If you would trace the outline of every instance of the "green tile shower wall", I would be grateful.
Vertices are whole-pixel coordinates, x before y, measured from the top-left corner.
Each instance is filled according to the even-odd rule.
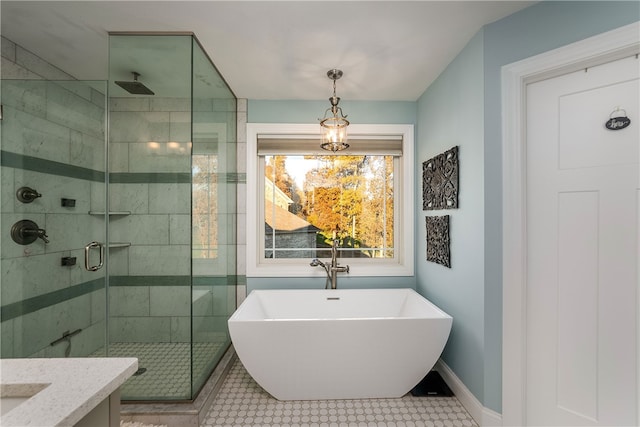
[[[192,104],[190,99],[154,98],[111,98],[109,102],[110,114],[110,211],[131,211],[130,216],[110,216],[110,242],[131,242],[131,247],[110,250],[110,274],[135,277],[146,276],[186,276],[184,283],[189,283],[188,276],[191,272],[191,124]],[[153,336],[177,341],[189,338],[183,317],[189,315],[189,291],[176,289],[173,301],[178,300],[183,308],[179,310],[165,309],[167,318],[150,327],[155,328]],[[118,313],[111,329],[111,340],[134,341],[144,328],[137,327],[148,322],[139,315]],[[222,110],[211,101],[194,100],[194,122],[198,113],[205,111],[209,118],[214,117],[228,121],[230,113]],[[145,295],[166,308],[163,297],[168,290],[151,291],[147,289]],[[146,316],[159,316],[162,310],[148,307]],[[220,176],[217,182],[226,182],[226,178]]]
[[[115,342],[152,342],[158,340],[169,342],[189,342],[191,338],[191,315],[198,326],[194,335],[194,341],[207,341],[214,334],[226,330],[226,320],[235,308],[235,277],[193,277],[193,298],[191,297],[190,276],[115,276],[110,279],[109,299],[110,315],[110,341]],[[103,280],[93,280],[3,305],[0,309],[3,336],[2,357],[33,356],[52,354],[49,343],[63,335],[58,330],[64,331],[82,328],[85,333],[78,335],[86,345],[75,345],[78,339],[73,338],[74,351],[87,350],[87,352],[76,352],[75,355],[86,355],[103,346],[103,329],[96,329],[97,324],[104,328],[105,310],[105,293]],[[85,337],[91,328],[99,332],[99,337]],[[47,327],[39,328],[40,324]]]
[[[226,172],[235,170],[235,101],[203,99],[152,98],[111,98],[109,102],[110,116],[110,169],[110,211],[131,211],[130,216],[112,216],[110,223],[110,240],[130,242],[132,247],[111,250],[110,274],[130,277],[205,274],[197,260],[191,266],[191,157],[192,119],[193,127],[194,152],[217,153],[234,165],[220,164],[216,178],[218,197],[218,259],[206,261],[207,266],[218,265],[217,271],[235,271],[235,249],[235,233],[228,233],[230,227],[235,230],[235,187],[239,174]],[[179,310],[177,314],[169,309],[170,320],[158,325],[157,335],[176,341],[185,335],[182,317],[189,314]],[[212,124],[224,128],[226,141],[218,140],[221,134],[211,136],[199,129],[199,123]],[[133,337],[127,336],[127,327],[111,329],[112,339],[135,340],[136,328],[131,329]],[[176,299],[185,299],[180,304],[188,304],[188,294],[177,291]],[[132,315],[125,325],[135,325]],[[149,297],[159,294],[149,293]]]
[[[67,75],[2,37],[2,97],[3,111],[0,171],[2,179],[2,237],[0,278],[2,307],[0,313],[2,333],[1,357],[63,357],[67,344],[49,345],[66,331],[83,330],[73,340],[70,356],[84,356],[104,345],[105,317],[105,303],[102,273],[89,273],[78,264],[72,267],[61,267],[60,257],[71,256],[82,260],[84,246],[90,239],[103,240],[104,234],[88,235],[87,230],[95,230],[96,218],[86,215],[91,205],[92,182],[104,179],[105,98],[94,86],[76,81],[46,81],[41,79],[71,79]],[[9,232],[12,224],[21,219],[31,219],[47,231],[51,243],[47,244],[39,240],[28,246],[17,245],[10,237]],[[44,195],[29,204],[23,204],[16,199],[15,192],[21,186],[31,186]],[[75,208],[61,207],[60,198],[77,199]],[[27,78],[33,80],[8,80],[12,78]]]
[[[21,219],[31,219],[47,230],[51,243],[47,245],[39,241],[27,247],[17,245],[9,238],[7,226],[3,227],[2,251],[2,305],[0,312],[2,335],[2,357],[43,356],[64,356],[64,344],[53,347],[48,344],[68,330],[83,329],[82,333],[73,338],[72,355],[88,355],[104,345],[106,300],[103,281],[81,267],[84,245],[91,240],[105,241],[104,235],[86,236],[86,230],[105,230],[103,217],[86,215],[89,210],[104,210],[104,139],[105,99],[99,92],[79,82],[48,82],[41,80],[2,80],[4,113],[0,168],[2,176],[2,222],[6,225]],[[154,139],[176,142],[186,149],[190,138],[190,100],[150,99],[111,99],[112,116],[117,124],[111,142],[110,207],[112,211],[132,211],[131,216],[111,218],[111,241],[129,241],[133,247],[111,250],[112,291],[110,306],[112,311],[111,338],[124,341],[158,339],[176,342],[191,340],[190,255],[190,149],[182,153],[171,152],[167,144],[152,152],[146,143]],[[208,335],[225,329],[226,319],[235,306],[235,278],[218,279],[200,278],[195,282],[211,289],[193,303],[193,313],[199,326],[196,339],[206,339]],[[228,124],[228,140],[235,141],[235,104],[208,100],[194,100],[195,109]],[[11,61],[16,55],[6,53],[19,48],[3,38],[3,76],[41,78]],[[26,206],[15,199],[15,189],[23,185],[33,186],[45,196]],[[59,266],[61,256],[75,256],[80,262],[73,268]],[[237,183],[238,173],[218,176],[220,185]],[[62,208],[59,203],[62,197],[77,199],[75,208]],[[147,311],[139,310],[141,300],[128,297],[146,293]],[[222,283],[223,290],[215,290],[207,283]]]
[[[110,184],[110,211],[131,211],[131,216],[110,216],[110,241],[131,243],[130,247],[110,250],[110,274],[126,276],[167,275],[190,275],[190,230],[186,227],[191,208],[190,167],[190,150],[186,149],[190,140],[190,103],[189,99],[135,98],[113,98],[109,99],[110,117]],[[128,342],[135,341],[175,341],[177,332],[186,328],[179,326],[178,316],[190,316],[185,310],[169,311],[161,316],[157,309],[152,313],[150,302],[152,293],[148,285],[110,289],[110,341]],[[190,288],[176,288],[174,292],[178,305],[188,303]],[[163,292],[154,292],[155,302],[162,301]],[[170,150],[169,141],[183,150]],[[189,280],[183,280],[182,284],[189,286]],[[148,316],[155,316],[156,323]]]
[[[110,287],[110,342],[187,342],[191,341],[191,321],[193,317],[193,341],[211,341],[216,334],[226,331],[226,321],[235,308],[235,284],[232,278],[220,278],[194,277],[193,293],[189,292],[189,276],[183,278],[163,277],[147,278],[139,282],[127,277],[121,277],[116,282],[122,285]],[[144,285],[145,282],[156,280],[163,285]],[[182,285],[177,285],[181,280],[185,280]],[[208,285],[196,284],[203,282]]]
[[[102,171],[81,167],[55,161],[47,160],[32,156],[24,155],[2,150],[2,158],[1,162],[2,166],[17,168],[32,171],[45,171],[49,174],[85,180],[104,182],[104,172]]]
[[[82,329],[82,333],[73,339],[73,355],[79,356],[89,354],[104,345],[104,321],[105,317],[104,284],[94,282],[75,285],[64,289],[6,305],[1,307],[2,333],[2,357],[15,357],[48,356],[57,353],[57,347],[52,349],[50,343],[61,337],[64,332]]]

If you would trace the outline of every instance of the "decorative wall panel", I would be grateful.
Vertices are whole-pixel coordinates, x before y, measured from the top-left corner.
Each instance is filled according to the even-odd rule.
[[[429,160],[423,162],[423,210],[454,209],[458,208],[459,175],[458,160],[458,145],[449,150]]]
[[[435,262],[451,269],[450,252],[449,216],[447,215],[443,216],[426,216],[426,236],[427,252],[426,257],[427,261]]]

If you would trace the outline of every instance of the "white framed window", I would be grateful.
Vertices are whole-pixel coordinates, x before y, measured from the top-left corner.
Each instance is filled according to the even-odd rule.
[[[247,129],[247,277],[323,277],[325,270],[309,267],[312,258],[328,259],[330,242],[335,236],[340,242],[340,264],[350,264],[349,276],[414,276],[414,202],[413,125],[349,125],[349,149],[335,154],[320,149],[318,124],[273,124],[249,123]]]

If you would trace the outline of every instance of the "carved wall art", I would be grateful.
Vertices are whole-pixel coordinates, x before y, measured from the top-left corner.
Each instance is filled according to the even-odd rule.
[[[427,253],[426,257],[427,261],[431,261],[442,265],[451,268],[450,253],[449,215],[443,216],[426,216],[426,233]]]
[[[459,175],[458,158],[458,145],[449,150],[427,161],[423,162],[423,210],[454,209],[458,208]]]

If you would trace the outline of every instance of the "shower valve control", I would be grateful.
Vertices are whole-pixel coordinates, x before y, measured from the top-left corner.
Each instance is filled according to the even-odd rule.
[[[20,220],[13,225],[11,229],[11,236],[14,241],[15,242],[21,245],[27,245],[32,243],[38,238],[42,239],[45,243],[49,243],[48,237],[45,230],[40,228],[36,223],[30,220]]]
[[[16,192],[16,196],[19,201],[23,203],[29,203],[33,202],[37,198],[42,197],[42,195],[35,190],[29,187],[24,186],[19,188]]]

